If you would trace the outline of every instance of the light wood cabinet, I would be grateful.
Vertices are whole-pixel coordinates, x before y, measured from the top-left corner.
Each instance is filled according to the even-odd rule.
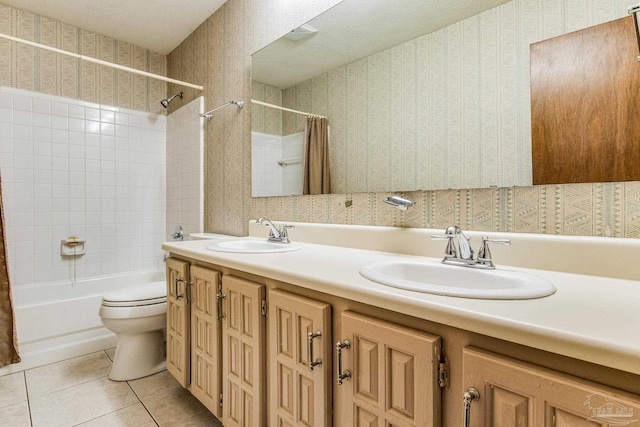
[[[266,394],[265,389],[265,317],[262,312],[265,302],[265,286],[239,278],[225,275],[222,280],[222,290],[224,301],[222,334],[223,340],[222,374],[223,380],[223,405],[222,422],[226,427],[237,426],[266,426],[265,407]]]
[[[221,390],[220,357],[221,340],[220,325],[218,319],[218,293],[220,289],[220,272],[197,266],[191,266],[191,381],[190,392],[215,415],[220,417],[220,394]]]
[[[462,394],[471,387],[477,388],[480,398],[471,403],[469,427],[563,427],[640,425],[640,399],[636,376],[464,331],[289,284],[251,276],[222,267],[218,270],[170,257],[167,262],[167,365],[170,373],[228,427],[235,426],[333,426],[422,427],[460,425],[462,420]],[[450,388],[440,388],[440,368],[449,381]],[[313,335],[311,352],[309,345],[309,332]],[[341,386],[336,381],[341,373],[343,378]],[[311,370],[311,362],[322,361]],[[338,357],[336,343],[340,344],[341,351]],[[556,370],[539,367],[539,363]],[[484,351],[470,346],[483,346]]]
[[[269,364],[269,426],[330,426],[332,422],[331,377],[332,367],[331,308],[329,304],[306,298],[278,290],[269,292],[268,308]]]
[[[471,403],[469,427],[500,427],[504,426],[525,427],[583,427],[633,425],[640,422],[640,397],[598,384],[473,348],[465,348],[463,352],[464,389],[472,387],[479,391],[479,399]]]
[[[190,383],[190,312],[188,299],[186,295],[186,286],[189,276],[189,263],[172,258],[167,258],[166,263],[167,297],[167,369],[184,388],[188,388]]]
[[[189,262],[168,258],[166,262],[167,274],[167,369],[183,387],[187,389],[216,416],[220,416],[220,407],[219,403],[221,387],[220,362],[220,326],[218,321],[217,294],[220,288],[220,272],[197,266],[190,266]]]
[[[438,368],[440,357],[440,338],[423,332],[347,311],[341,315],[342,360],[336,361],[337,366],[341,366],[343,375],[347,369],[352,377],[337,387],[336,393],[341,402],[342,412],[336,425],[353,426],[440,426],[440,389],[438,383]],[[349,347],[344,347],[345,339],[349,341]]]

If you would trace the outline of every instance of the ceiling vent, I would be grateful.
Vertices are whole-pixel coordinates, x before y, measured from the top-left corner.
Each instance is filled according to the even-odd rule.
[[[285,37],[291,40],[296,41],[311,35],[319,31],[310,25],[305,24],[288,33]]]

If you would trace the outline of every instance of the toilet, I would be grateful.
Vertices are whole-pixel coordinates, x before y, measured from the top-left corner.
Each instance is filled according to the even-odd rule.
[[[118,339],[115,356],[109,378],[115,381],[124,381],[144,377],[166,369],[166,349],[165,345],[166,317],[166,282],[153,282],[113,291],[108,293],[103,297],[99,313],[102,322],[105,327],[115,333]]]

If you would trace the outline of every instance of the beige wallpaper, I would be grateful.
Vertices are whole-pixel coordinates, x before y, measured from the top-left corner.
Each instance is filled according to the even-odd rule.
[[[107,105],[165,114],[164,108],[158,102],[165,97],[166,84],[160,81],[94,64],[40,49],[0,39],[0,85]],[[31,41],[162,75],[166,75],[166,56],[120,41],[5,6],[0,4],[0,32]]]
[[[252,105],[251,115],[252,125],[252,131],[274,135],[284,136],[290,133],[283,133],[283,116],[289,116],[293,113],[283,113],[283,111],[277,109],[259,105]],[[258,100],[275,105],[282,106],[283,102],[282,90],[272,86],[252,81],[251,88],[251,99]],[[302,129],[304,131],[304,124]]]
[[[205,231],[242,235],[247,233],[247,221],[263,215],[275,220],[415,227],[443,227],[457,222],[466,229],[557,234],[640,237],[640,182],[433,191],[404,193],[418,203],[404,214],[381,203],[385,193],[359,193],[318,196],[251,198],[250,155],[251,108],[248,102],[242,112],[232,108],[221,110],[207,123],[205,189]],[[231,99],[250,99],[250,54],[327,8],[336,1],[230,0],[168,56],[169,76],[205,84],[206,109],[213,108]],[[512,63],[497,64],[499,57],[506,61],[509,55],[498,56],[499,52],[523,52],[530,37],[544,39],[625,15],[627,4],[621,0],[516,0],[475,17],[478,34],[495,42],[492,50],[477,52],[475,62],[494,63],[497,75],[491,77],[497,86],[500,82],[500,70],[516,66]],[[482,116],[477,123],[490,128],[486,131],[499,132],[494,126],[511,127],[514,138],[529,131],[520,121],[522,112],[496,121]],[[520,96],[514,88],[496,91],[493,95],[505,98]],[[493,106],[497,100],[480,95],[478,103]],[[515,40],[502,34],[530,34]],[[186,103],[195,97],[196,93],[187,93]]]

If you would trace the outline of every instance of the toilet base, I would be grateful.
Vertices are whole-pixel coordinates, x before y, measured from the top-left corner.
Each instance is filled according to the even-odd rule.
[[[166,348],[163,330],[156,330],[142,333],[130,334],[118,334],[118,342],[114,359],[109,378],[115,381],[126,381],[148,376],[166,369]]]

